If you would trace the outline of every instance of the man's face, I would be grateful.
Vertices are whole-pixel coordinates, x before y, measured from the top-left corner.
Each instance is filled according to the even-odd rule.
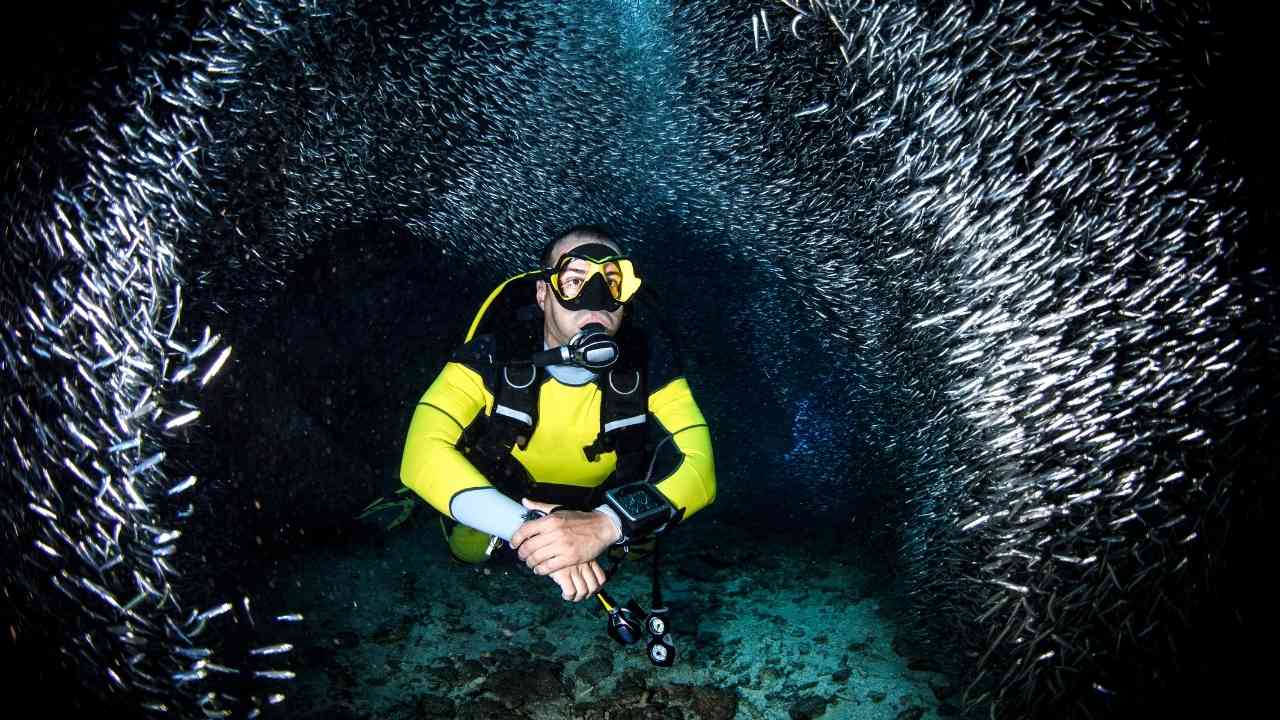
[[[537,301],[544,313],[544,325],[546,340],[551,347],[563,345],[585,325],[592,323],[598,323],[604,326],[611,336],[616,333],[623,318],[625,306],[611,312],[600,310],[568,310],[562,306],[547,283],[540,280],[537,284]],[[592,242],[603,242],[599,240],[577,237],[569,237],[560,241],[553,250],[551,259],[553,268],[565,253],[580,245]],[[579,279],[585,280],[586,262],[574,259],[570,261],[565,277],[565,281],[572,281],[575,271],[582,274]],[[616,249],[614,243],[605,243]]]

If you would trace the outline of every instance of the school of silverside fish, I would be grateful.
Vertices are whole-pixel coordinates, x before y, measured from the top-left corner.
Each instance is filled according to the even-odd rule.
[[[765,375],[787,377],[786,327],[824,335],[828,364],[859,373],[829,396],[902,499],[909,520],[898,560],[918,633],[960,660],[969,704],[999,716],[1070,715],[1126,685],[1124,657],[1177,656],[1181,615],[1216,564],[1209,545],[1246,493],[1233,457],[1272,452],[1232,428],[1257,428],[1271,395],[1255,368],[1276,351],[1270,271],[1239,261],[1242,177],[1209,145],[1191,104],[1217,47],[1206,7],[1194,2],[955,3],[786,1],[781,3],[391,2],[376,5],[235,1],[139,16],[125,39],[126,73],[103,73],[77,127],[66,129],[57,164],[35,151],[10,173],[0,289],[6,545],[17,547],[4,586],[27,628],[49,628],[62,660],[101,696],[133,699],[154,716],[253,716],[282,701],[297,668],[276,631],[300,615],[255,618],[248,596],[190,607],[186,588],[200,573],[182,530],[205,521],[193,500],[214,479],[177,472],[187,434],[201,424],[199,399],[233,355],[224,330],[248,323],[317,238],[369,218],[394,218],[423,242],[515,272],[549,228],[587,217],[634,230],[657,213],[675,220],[699,246],[664,248],[662,237],[640,237],[635,244],[747,270],[729,306],[777,329],[750,340]],[[226,327],[192,327],[182,310],[194,302],[211,309]],[[257,639],[228,649],[224,636],[232,625]]]

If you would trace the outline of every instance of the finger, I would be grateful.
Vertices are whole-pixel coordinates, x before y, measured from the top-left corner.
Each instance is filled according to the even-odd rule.
[[[537,548],[548,542],[553,542],[561,536],[559,532],[562,528],[564,520],[558,517],[547,516],[537,520],[525,522],[519,528],[517,533],[523,532],[525,536],[521,543],[517,544],[513,542],[513,546],[519,549],[523,547],[525,542],[534,538],[541,536],[543,540],[534,542],[527,547],[531,550]],[[520,559],[526,559],[528,555],[522,555]]]
[[[527,560],[531,554],[551,544],[555,543],[556,539],[551,533],[544,531],[537,527],[528,528],[528,533],[524,539],[519,543],[513,543],[521,560]],[[522,530],[526,529],[522,525]]]
[[[583,599],[591,597],[598,591],[600,586],[597,578],[589,566],[584,564],[579,566],[581,570],[581,575],[586,586],[586,591]]]
[[[539,574],[549,574],[577,564],[578,562],[573,553],[571,547],[562,542],[553,542],[529,552],[525,561],[527,567]]]
[[[586,579],[582,575],[580,566],[575,566],[570,569],[570,573],[575,589],[575,593],[573,599],[574,602],[578,602],[588,596],[588,587]]]
[[[607,578],[603,570],[598,563],[599,562],[593,560],[589,564],[593,574],[597,581],[597,590],[605,584],[607,580]]]
[[[509,542],[510,545],[514,548],[520,547],[533,533],[527,529],[528,523],[522,523],[513,534]]]
[[[549,513],[556,506],[551,504],[531,500],[527,498],[522,498],[522,505],[529,509],[539,510],[545,513]]]
[[[564,573],[552,575],[552,579],[557,583],[561,591],[562,599],[569,600],[574,592],[574,587],[571,579]]]
[[[580,575],[586,587],[584,598],[593,595],[598,591],[600,584],[595,574],[587,563],[578,566]]]
[[[544,557],[531,557],[527,564],[536,574],[549,574],[565,568],[576,566],[580,562],[569,552],[559,551],[563,554],[555,554],[557,550],[549,549]]]
[[[540,565],[558,556],[565,550],[562,543],[543,541],[533,545],[536,540],[531,540],[529,545],[520,553],[524,556],[524,561],[530,569],[535,569]],[[565,566],[561,565],[550,569],[544,574],[548,574]]]
[[[539,525],[539,521],[526,521],[521,524],[513,534],[510,543],[513,548],[518,548],[526,541],[542,532],[543,526]]]
[[[516,548],[520,547],[525,541],[534,536],[547,533],[561,526],[564,519],[547,514],[544,518],[523,522],[512,536],[511,545]],[[549,508],[553,506],[527,500],[521,501],[530,505],[540,505]]]

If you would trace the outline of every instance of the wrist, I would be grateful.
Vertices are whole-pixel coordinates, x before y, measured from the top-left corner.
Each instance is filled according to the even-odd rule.
[[[621,528],[622,538],[617,544],[622,544],[661,533],[679,514],[669,500],[654,486],[638,482],[613,488],[605,493],[605,503],[599,509],[608,509],[612,517],[616,518]]]
[[[623,538],[622,523],[615,511],[607,505],[602,505],[594,509],[596,513],[603,515],[606,521],[601,523],[602,529],[602,539],[607,540],[609,544],[616,544]]]

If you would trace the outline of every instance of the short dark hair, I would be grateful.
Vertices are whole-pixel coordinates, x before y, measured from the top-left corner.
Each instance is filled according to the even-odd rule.
[[[579,235],[593,240],[606,241],[616,246],[621,250],[621,245],[606,226],[598,224],[580,224],[571,227],[555,236],[544,245],[540,254],[541,267],[545,268],[550,267],[552,251],[559,242],[568,237],[575,235]]]

